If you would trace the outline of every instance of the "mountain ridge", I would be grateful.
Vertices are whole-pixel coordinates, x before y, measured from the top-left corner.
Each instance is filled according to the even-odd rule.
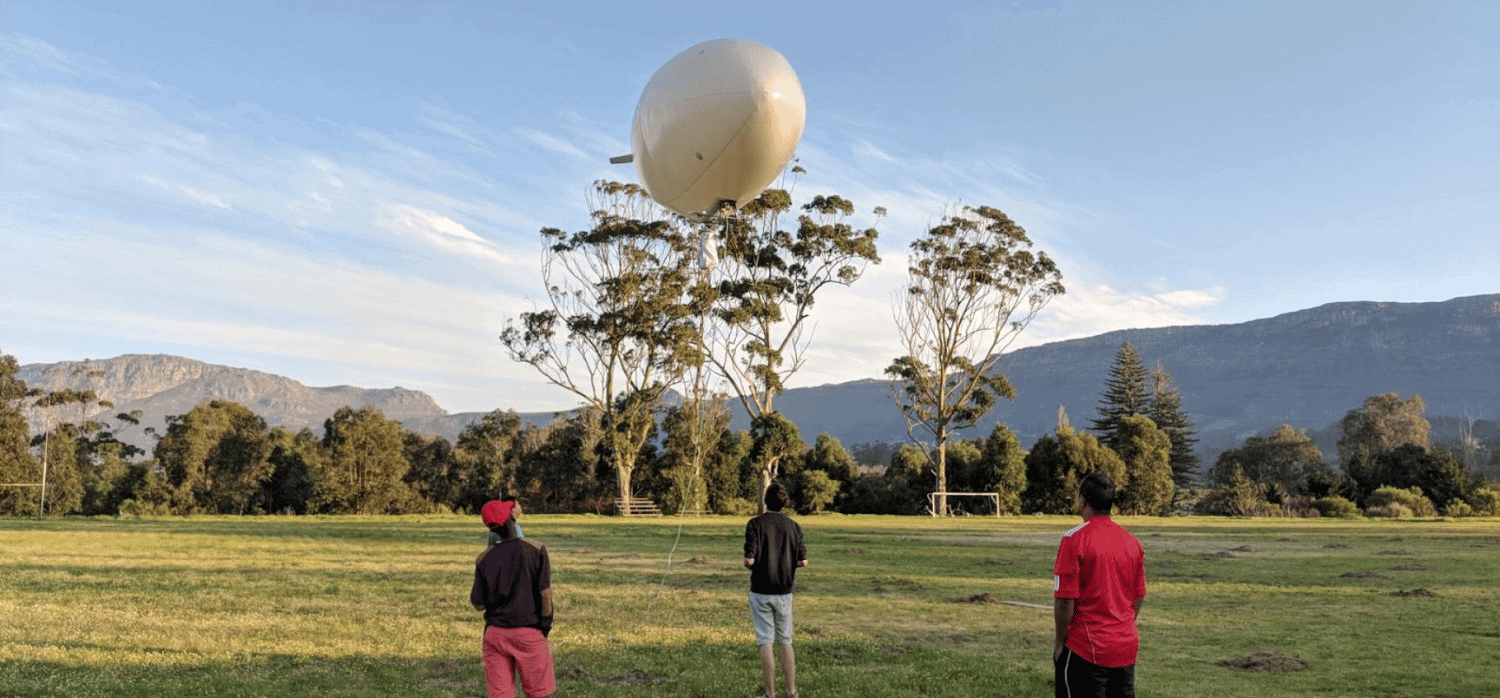
[[[1333,303],[1240,323],[1121,330],[1023,348],[1003,356],[997,367],[1017,388],[1017,401],[1001,403],[984,421],[961,435],[969,438],[986,435],[997,420],[1009,424],[1026,446],[1054,428],[1060,404],[1076,426],[1085,426],[1095,415],[1099,396],[1116,352],[1125,340],[1133,343],[1148,366],[1159,359],[1172,375],[1199,433],[1199,455],[1208,463],[1219,452],[1283,422],[1321,434],[1370,395],[1391,392],[1423,395],[1430,416],[1500,417],[1500,293],[1425,303],[1360,301]],[[166,414],[180,414],[206,399],[235,399],[276,426],[317,428],[340,407],[373,405],[412,430],[451,438],[483,412],[450,414],[423,392],[403,388],[309,387],[287,377],[160,354],[131,354],[87,363],[105,374],[93,377],[72,374],[80,361],[23,365],[20,377],[31,386],[88,388],[93,380],[100,395],[117,403],[113,412],[143,409],[143,424],[158,425]],[[776,407],[801,428],[806,441],[825,431],[846,443],[905,440],[907,432],[884,379],[869,379],[790,389],[776,399]],[[555,411],[522,414],[529,423],[545,423]],[[735,428],[748,428],[748,420],[735,401]]]

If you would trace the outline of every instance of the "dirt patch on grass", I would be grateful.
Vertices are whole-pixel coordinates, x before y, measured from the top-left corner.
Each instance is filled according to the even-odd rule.
[[[427,676],[423,679],[423,683],[453,689],[463,690],[482,689],[482,681],[465,677],[463,667],[459,662],[451,660],[444,660],[431,665],[428,669]]]
[[[668,681],[664,678],[653,676],[644,670],[640,669],[635,669],[621,675],[597,675],[578,666],[572,666],[557,673],[557,678],[582,680],[600,686],[655,685]]]
[[[1408,556],[1412,554],[1403,548],[1402,549],[1388,550],[1384,550],[1379,552],[1380,555],[1398,556]]]
[[[1337,542],[1331,542],[1322,546],[1323,548],[1328,549],[1347,549],[1349,546],[1343,543]]]
[[[1421,564],[1405,564],[1403,565],[1398,565],[1391,568],[1392,570],[1401,571],[1429,571],[1433,569],[1429,566]]]
[[[999,604],[1000,600],[991,593],[972,594],[960,600],[964,602],[980,604]]]
[[[1277,542],[1294,542],[1294,539],[1289,537],[1281,537],[1276,539]]]
[[[1424,588],[1417,588],[1410,590],[1400,590],[1391,593],[1392,596],[1401,597],[1436,597],[1437,595],[1433,592]]]
[[[991,559],[986,559],[976,562],[976,565],[983,566],[1012,566],[1016,563],[1010,561]]]
[[[1374,578],[1383,579],[1390,579],[1389,575],[1371,571],[1355,571],[1344,573],[1340,575],[1341,578],[1360,579],[1370,579]]]
[[[905,578],[877,577],[871,580],[873,584],[873,590],[877,592],[882,592],[892,588],[907,591],[919,591],[925,588],[913,580]]]
[[[714,563],[714,559],[704,556],[697,556],[687,560],[686,563],[696,565],[710,565]]]
[[[833,551],[837,553],[856,554],[867,554],[871,552],[870,550],[862,548],[846,548]]]
[[[1230,552],[1241,552],[1245,553],[1254,552],[1253,548],[1248,545],[1244,545],[1229,549]]]
[[[1281,653],[1271,653],[1259,652],[1250,655],[1223,660],[1219,664],[1230,668],[1249,671],[1299,671],[1308,669],[1308,663],[1299,657]]]
[[[1220,551],[1208,555],[1207,557],[1214,559],[1232,559],[1236,557],[1235,555],[1228,551]]]

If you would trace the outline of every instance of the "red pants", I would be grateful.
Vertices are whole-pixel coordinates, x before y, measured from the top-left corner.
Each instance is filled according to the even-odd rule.
[[[515,698],[514,676],[519,673],[523,690],[529,698],[542,698],[556,692],[553,664],[547,639],[536,628],[503,628],[487,625],[483,642],[483,657],[489,698]]]

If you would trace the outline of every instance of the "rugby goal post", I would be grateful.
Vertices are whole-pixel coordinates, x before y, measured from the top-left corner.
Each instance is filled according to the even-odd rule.
[[[0,487],[14,487],[27,488],[29,487],[40,488],[44,487],[43,483],[0,483]],[[38,516],[42,516],[42,508],[44,505],[44,499],[39,501],[39,509]],[[43,490],[42,498],[44,498],[45,494],[45,490]]]
[[[994,506],[995,514],[996,518],[1001,516],[1000,507],[999,494],[991,492],[948,492],[944,493],[932,492],[927,495],[929,504],[928,509],[932,516],[937,516],[937,497],[940,495],[947,497],[963,496],[982,497],[990,498]]]

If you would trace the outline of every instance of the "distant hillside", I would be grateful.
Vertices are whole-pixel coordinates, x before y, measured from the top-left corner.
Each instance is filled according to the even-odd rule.
[[[324,422],[343,406],[373,406],[415,431],[440,434],[452,438],[479,415],[450,415],[424,392],[400,388],[371,389],[348,386],[309,387],[291,379],[254,370],[209,364],[177,356],[157,355],[126,355],[110,359],[24,365],[18,376],[30,386],[50,390],[66,387],[91,390],[116,406],[112,409],[95,411],[95,415],[109,416],[138,409],[142,411],[141,426],[162,430],[165,416],[183,414],[205,400],[226,399],[245,405],[273,426],[320,431]],[[150,439],[137,428],[123,434],[124,439],[142,446],[150,445]],[[546,421],[551,415],[527,415],[533,421]]]
[[[1096,415],[1098,396],[1120,343],[1132,341],[1148,364],[1160,360],[1173,375],[1200,433],[1200,454],[1208,465],[1219,452],[1283,422],[1308,430],[1331,458],[1339,419],[1370,395],[1386,392],[1423,395],[1436,438],[1449,440],[1460,418],[1500,418],[1500,293],[1433,303],[1338,303],[1239,324],[1128,330],[1021,349],[1003,358],[999,366],[1017,388],[1017,402],[1001,404],[986,422],[964,436],[986,435],[997,419],[1011,425],[1026,447],[1055,427],[1058,405],[1065,406],[1074,426],[1086,428]],[[165,415],[183,413],[205,399],[222,398],[240,402],[278,426],[317,428],[341,406],[374,405],[412,430],[451,438],[482,413],[448,414],[425,393],[401,388],[308,387],[288,378],[163,355],[131,355],[88,362],[88,369],[103,374],[91,379],[73,377],[79,362],[25,365],[20,377],[30,385],[46,388],[89,387],[117,404],[111,413],[141,408],[145,424],[160,429]],[[866,380],[786,391],[775,406],[798,425],[808,442],[824,431],[846,443],[905,440],[905,428],[884,380]],[[549,421],[552,412],[521,415],[532,424]],[[1480,423],[1480,437],[1493,436],[1494,423]],[[749,420],[740,414],[734,426],[747,429]]]
[[[1500,293],[1433,303],[1339,303],[1238,324],[1128,330],[1026,348],[1003,357],[998,367],[1016,387],[1017,401],[1000,405],[985,422],[964,436],[987,435],[997,420],[1010,424],[1026,447],[1055,427],[1058,405],[1065,407],[1074,426],[1084,428],[1097,416],[1099,395],[1120,344],[1131,341],[1149,366],[1159,359],[1173,376],[1200,433],[1200,454],[1209,465],[1219,452],[1283,422],[1314,432],[1324,430],[1369,396],[1386,392],[1423,395],[1429,416],[1492,418],[1500,416]],[[811,439],[825,431],[849,443],[903,439],[906,431],[884,380],[870,380],[789,391],[774,404]],[[1335,429],[1324,455],[1332,456]],[[736,426],[749,425],[742,414]]]

